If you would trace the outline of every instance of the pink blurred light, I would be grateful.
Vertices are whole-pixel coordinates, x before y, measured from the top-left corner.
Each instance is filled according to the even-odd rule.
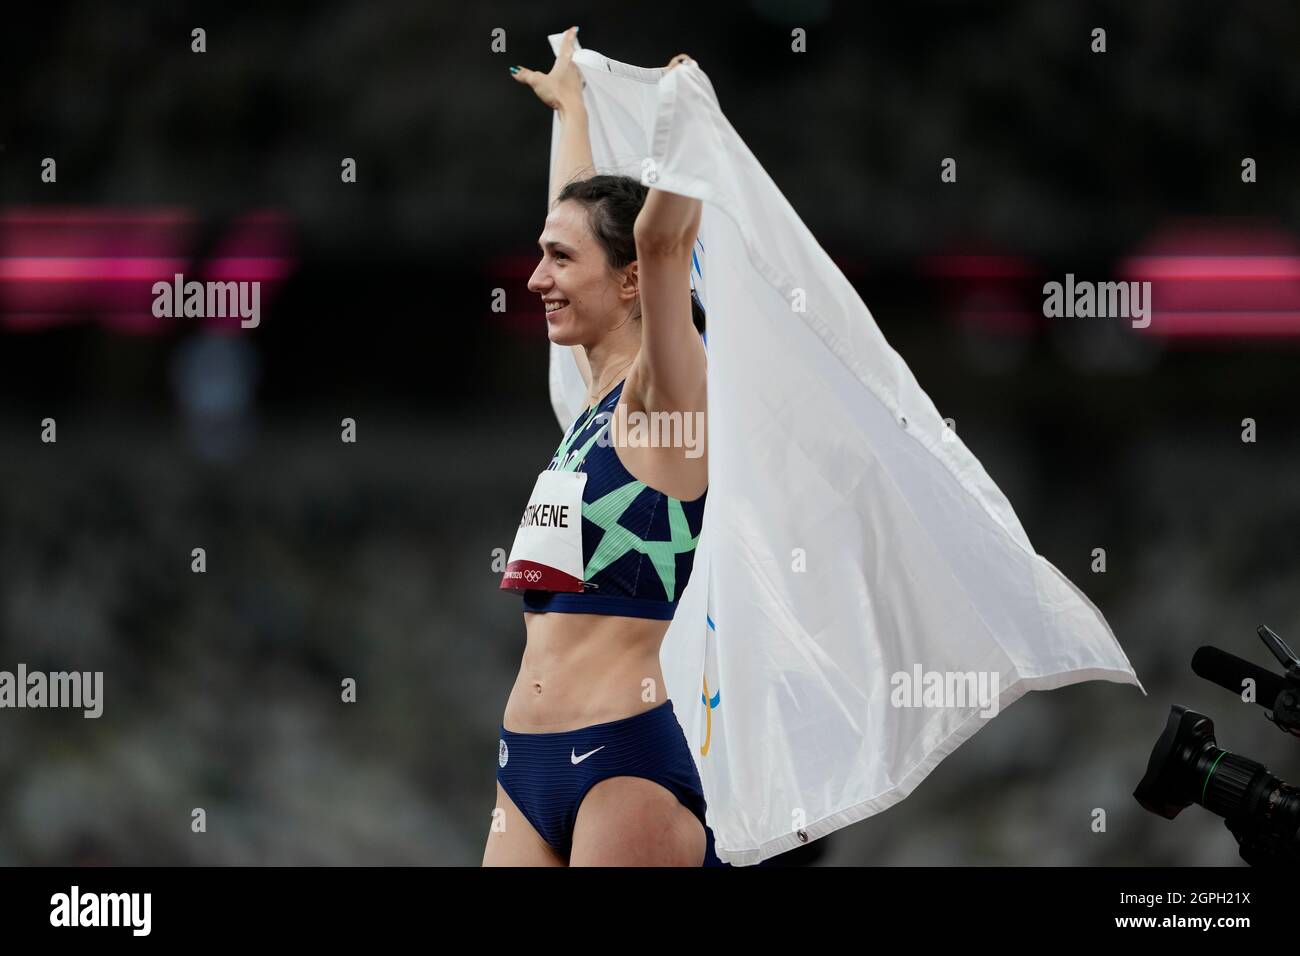
[[[1155,280],[1212,280],[1225,279],[1275,281],[1300,280],[1300,257],[1274,256],[1170,256],[1137,256],[1126,259],[1121,270],[1125,277]]]
[[[17,282],[116,281],[141,281],[156,280],[160,277],[170,278],[175,272],[184,272],[189,260],[174,258],[136,258],[10,257],[0,259],[0,281]]]
[[[1151,336],[1199,338],[1276,338],[1300,336],[1300,245],[1295,236],[1271,224],[1200,221],[1177,222],[1155,234],[1118,265],[1117,274],[1122,281],[1151,281],[1152,322],[1148,328],[1134,330]]]
[[[211,255],[197,262],[191,254],[200,220],[191,210],[175,208],[145,209],[96,209],[69,207],[0,209],[0,328],[12,331],[34,331],[89,319],[124,334],[147,334],[164,332],[198,322],[210,327],[238,326],[238,319],[160,319],[152,315],[154,284],[181,274],[185,281],[261,281],[260,303],[264,311],[279,287],[295,270],[293,219],[277,210],[254,210],[238,218],[217,241]]]
[[[1239,311],[1223,311],[1183,312],[1160,310],[1149,329],[1134,329],[1135,332],[1154,332],[1161,335],[1205,338],[1266,337],[1287,337],[1300,335],[1300,312],[1265,311],[1261,312]]]

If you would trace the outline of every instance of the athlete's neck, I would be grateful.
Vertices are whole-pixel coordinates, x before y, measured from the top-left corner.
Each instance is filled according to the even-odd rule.
[[[631,348],[628,343],[605,341],[585,348],[591,374],[587,403],[588,407],[595,405],[625,376],[632,365],[639,350],[639,342],[633,343]]]

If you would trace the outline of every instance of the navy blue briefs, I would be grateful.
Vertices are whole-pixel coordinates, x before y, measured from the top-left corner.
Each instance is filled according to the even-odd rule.
[[[594,784],[614,776],[634,776],[652,780],[669,790],[705,824],[706,804],[699,774],[686,739],[669,700],[655,707],[630,717],[569,731],[549,733],[517,733],[500,727],[497,781],[538,833],[564,860],[569,858],[574,827],[582,799]]]

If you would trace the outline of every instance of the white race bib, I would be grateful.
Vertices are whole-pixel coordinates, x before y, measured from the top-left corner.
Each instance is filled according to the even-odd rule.
[[[582,496],[588,475],[584,472],[545,470],[540,473],[519,526],[500,587],[504,589],[537,589],[553,591],[579,592],[583,591]]]

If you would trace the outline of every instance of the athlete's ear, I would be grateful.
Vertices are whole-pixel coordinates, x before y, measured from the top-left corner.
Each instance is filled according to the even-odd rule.
[[[622,269],[622,281],[620,287],[620,297],[626,300],[634,298],[639,294],[639,281],[638,262],[634,260]]]

